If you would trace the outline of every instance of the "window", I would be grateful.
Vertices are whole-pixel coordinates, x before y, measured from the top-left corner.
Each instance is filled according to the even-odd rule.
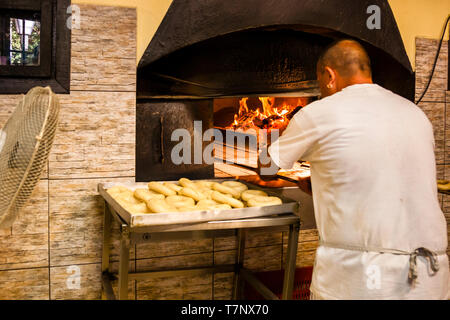
[[[70,4],[70,0],[1,0],[0,5],[0,94],[5,93],[11,94],[16,93],[25,93],[34,86],[51,86],[54,92],[61,93],[68,93],[70,89],[70,31],[66,25],[66,21],[69,17],[66,10]]]
[[[6,23],[3,24],[7,27],[2,30],[2,42],[4,45],[0,53],[0,65],[31,66],[40,66],[40,12],[36,12],[26,17],[19,18],[17,17],[10,17],[5,19]],[[9,29],[8,26],[7,20],[9,20]]]

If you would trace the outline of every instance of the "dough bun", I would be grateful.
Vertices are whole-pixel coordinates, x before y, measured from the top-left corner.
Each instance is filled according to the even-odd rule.
[[[166,196],[170,196],[175,195],[178,193],[163,184],[159,182],[151,182],[149,183],[148,184],[148,189],[155,192],[162,194]]]
[[[282,204],[282,200],[281,199],[277,197],[267,196],[257,196],[250,198],[246,204],[250,207],[259,207],[276,205],[280,205]]]

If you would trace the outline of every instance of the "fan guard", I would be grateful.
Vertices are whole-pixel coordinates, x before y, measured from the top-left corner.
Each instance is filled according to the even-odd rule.
[[[40,178],[48,157],[55,135],[60,107],[58,99],[49,87],[37,87],[30,90],[19,103],[15,110],[0,132],[0,228],[10,227],[16,218],[19,210],[26,204]]]

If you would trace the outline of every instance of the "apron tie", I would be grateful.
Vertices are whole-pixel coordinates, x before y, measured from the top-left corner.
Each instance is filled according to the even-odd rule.
[[[406,255],[410,256],[409,262],[408,283],[412,286],[418,277],[417,272],[417,256],[425,257],[428,261],[434,274],[439,271],[439,265],[437,255],[446,254],[446,251],[440,251],[434,252],[426,248],[422,247],[416,249],[412,252],[409,252],[401,250],[372,247],[368,248],[348,245],[325,242],[320,239],[319,241],[319,245],[332,248],[351,250],[365,252],[373,252]]]
[[[410,254],[410,263],[408,275],[408,282],[412,285],[418,277],[417,272],[417,256],[421,256],[426,258],[429,262],[434,275],[438,270],[439,272],[439,264],[438,262],[436,253],[435,253],[428,249],[423,247],[413,250],[415,251]]]

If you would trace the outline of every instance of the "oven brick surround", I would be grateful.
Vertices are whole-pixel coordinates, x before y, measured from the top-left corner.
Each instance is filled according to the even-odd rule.
[[[136,41],[136,9],[81,5],[81,29],[72,31],[72,52],[71,95],[59,95],[62,108],[59,128],[47,167],[30,201],[23,210],[11,229],[0,229],[0,299],[101,299],[100,271],[103,204],[96,190],[98,182],[133,182],[135,177]],[[147,270],[178,266],[200,266],[233,262],[236,254],[236,237],[189,241],[175,241],[146,245],[138,245],[131,251],[130,270]],[[129,299],[231,299],[232,274],[218,274],[214,276],[174,277],[142,281],[130,281]],[[432,88],[421,106],[433,122],[437,143],[438,178],[450,178],[450,144],[446,139],[450,123],[446,126],[446,103],[450,103],[450,93],[443,87],[446,65],[444,57],[447,53],[445,45]],[[245,266],[254,270],[279,270],[286,255],[287,233],[271,234],[252,233],[247,237]],[[423,84],[433,58],[437,41],[417,39],[417,92]],[[318,236],[317,230],[305,230],[300,233],[297,266],[313,265]],[[21,97],[17,95],[0,95],[0,127],[5,123]],[[80,287],[71,289],[67,286],[71,265],[80,269]],[[115,231],[116,240],[113,244],[112,268],[117,270],[118,252],[118,237]],[[447,220],[450,221],[450,198],[440,196]],[[221,176],[227,176],[221,172],[216,172]]]

